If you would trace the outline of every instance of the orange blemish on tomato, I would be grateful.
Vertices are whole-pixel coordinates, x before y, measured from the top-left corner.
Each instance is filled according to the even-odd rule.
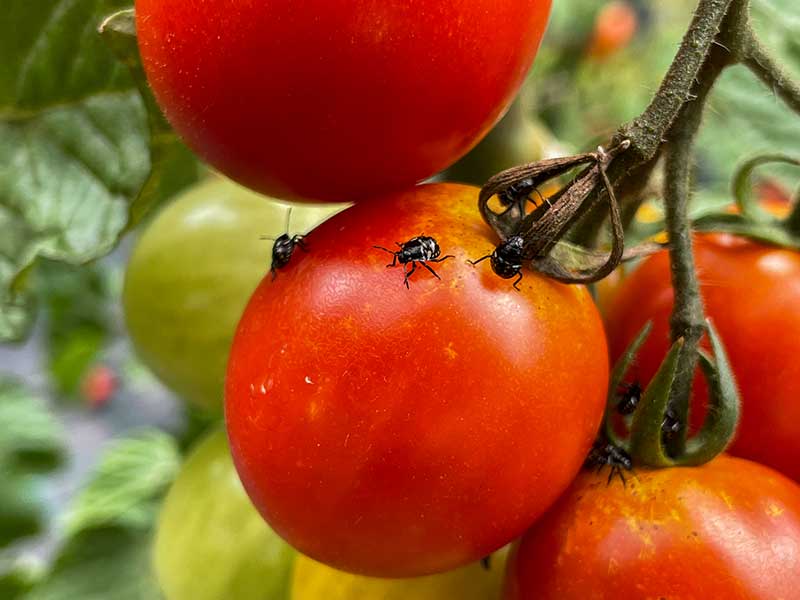
[[[734,504],[732,499],[729,495],[724,492],[720,492],[720,496],[725,503],[728,507],[728,508],[732,509],[734,508]]]
[[[445,354],[446,354],[449,359],[453,360],[457,358],[458,354],[453,347],[453,342],[450,342],[444,349]]]
[[[785,510],[782,508],[774,504],[769,504],[766,509],[766,514],[771,517],[779,517],[784,514]]]

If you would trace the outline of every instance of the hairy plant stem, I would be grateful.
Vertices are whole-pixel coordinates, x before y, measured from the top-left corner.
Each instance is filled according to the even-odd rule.
[[[748,26],[742,39],[743,63],[770,89],[787,104],[790,109],[800,115],[800,84],[787,73],[758,39],[752,29]]]
[[[666,448],[669,455],[676,457],[685,455],[692,384],[698,362],[698,347],[706,329],[705,318],[693,254],[691,227],[688,211],[691,194],[691,173],[694,142],[700,127],[707,100],[717,80],[725,68],[739,59],[736,43],[740,38],[741,31],[749,30],[748,23],[749,0],[734,0],[726,17],[720,25],[719,42],[710,48],[693,90],[694,98],[685,104],[670,131],[665,150],[665,174],[664,191],[666,224],[670,242],[670,257],[674,302],[670,325],[672,340],[684,339],[684,345],[678,359],[675,377],[670,393],[668,407],[683,426],[680,433],[667,441]]]
[[[679,125],[672,129],[670,140],[665,147],[665,176],[664,189],[666,226],[669,235],[672,282],[675,300],[670,325],[672,341],[683,338],[684,344],[679,355],[668,406],[683,426],[679,435],[672,437],[667,448],[669,454],[676,457],[684,453],[691,389],[698,361],[698,346],[704,332],[705,320],[693,254],[691,229],[688,210],[691,195],[690,182],[694,141],[701,122],[705,97],[712,87],[714,78],[709,81],[704,76],[703,95],[699,94],[695,101],[686,105],[679,118]]]
[[[637,194],[644,188],[657,162],[656,158],[672,125],[685,104],[697,94],[698,78],[719,32],[729,8],[737,0],[700,0],[689,28],[683,39],[675,57],[654,98],[643,113],[618,131],[611,145],[615,145],[626,139],[630,140],[631,145],[628,151],[613,162],[608,171],[609,180],[616,186],[622,185],[621,195],[624,203],[626,198],[636,199]],[[583,209],[576,216],[574,222],[587,217],[573,238],[578,242],[589,246],[594,242],[606,216],[601,206],[595,209],[599,195],[597,191],[585,204]]]

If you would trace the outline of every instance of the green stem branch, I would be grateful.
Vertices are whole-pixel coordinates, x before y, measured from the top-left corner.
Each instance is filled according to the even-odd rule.
[[[656,157],[662,147],[670,129],[684,106],[697,95],[700,73],[713,46],[729,8],[737,0],[700,0],[689,28],[664,79],[651,103],[640,116],[621,128],[615,137],[612,147],[626,139],[630,140],[631,145],[628,151],[613,162],[608,171],[609,178],[613,185],[626,185],[633,192],[642,190],[657,162]],[[574,218],[573,223],[586,217],[574,239],[582,243],[592,244],[605,219],[605,214],[601,207],[596,208],[600,190],[594,192]],[[624,199],[637,197],[623,191],[621,195]],[[625,183],[631,177],[641,185]]]
[[[691,227],[689,216],[690,182],[694,142],[700,127],[706,101],[718,77],[729,63],[730,53],[717,45],[710,53],[695,89],[696,97],[684,106],[674,126],[670,131],[670,138],[665,149],[665,175],[664,192],[667,230],[669,234],[672,281],[674,292],[674,307],[670,323],[672,340],[684,339],[684,344],[679,356],[673,385],[670,393],[669,408],[683,426],[680,434],[670,439],[666,448],[671,456],[679,456],[685,453],[687,427],[692,383],[695,375],[698,358],[698,347],[705,330],[705,319],[693,254]]]
[[[744,63],[762,82],[787,104],[791,110],[800,114],[800,84],[787,73],[758,39],[752,29],[748,27],[743,41]]]

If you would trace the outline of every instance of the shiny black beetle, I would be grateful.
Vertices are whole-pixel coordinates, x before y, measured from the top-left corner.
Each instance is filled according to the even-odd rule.
[[[528,177],[517,182],[497,194],[498,199],[502,205],[508,207],[518,203],[522,209],[522,205],[535,191],[543,204],[548,202],[540,193],[532,177]]]
[[[273,240],[272,258],[270,271],[273,281],[277,275],[277,270],[286,266],[290,261],[296,247],[300,247],[305,252],[309,251],[304,242],[305,235],[301,234],[290,235],[288,232],[292,209],[290,207],[287,212],[286,227],[286,232],[277,238],[273,238],[264,236],[260,239]]]
[[[505,279],[517,278],[513,284],[514,289],[521,290],[518,286],[523,277],[522,270],[522,265],[524,257],[524,238],[518,235],[510,237],[498,245],[492,254],[483,257],[475,261],[470,261],[472,265],[476,265],[485,260],[490,259],[492,270],[500,277]]]
[[[605,441],[599,440],[593,447],[589,454],[584,465],[589,468],[595,468],[598,473],[606,466],[610,467],[607,483],[609,486],[615,474],[619,477],[624,487],[627,483],[624,474],[625,471],[632,471],[632,460],[630,456],[624,449]]]
[[[386,268],[396,267],[398,262],[404,266],[404,285],[409,288],[409,278],[415,271],[418,263],[434,275],[438,279],[442,278],[426,263],[430,262],[439,263],[455,256],[449,255],[440,258],[440,247],[434,238],[427,236],[418,236],[404,243],[395,242],[399,250],[393,251],[381,246],[372,246],[393,255],[393,261]],[[407,269],[407,264],[411,264],[411,270]]]
[[[621,415],[627,416],[633,414],[642,398],[643,390],[639,382],[635,382],[630,384],[626,384],[622,386],[622,393],[619,401],[617,405],[617,412]]]
[[[665,414],[662,423],[662,434],[666,441],[672,441],[680,433],[683,428],[683,425],[675,413],[672,409],[668,409]]]

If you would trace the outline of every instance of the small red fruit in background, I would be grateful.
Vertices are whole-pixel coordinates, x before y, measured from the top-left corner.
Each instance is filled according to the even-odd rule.
[[[101,363],[93,366],[88,369],[83,378],[81,384],[81,393],[88,407],[93,410],[97,410],[106,406],[116,392],[118,387],[118,378],[116,373],[110,366]]]

